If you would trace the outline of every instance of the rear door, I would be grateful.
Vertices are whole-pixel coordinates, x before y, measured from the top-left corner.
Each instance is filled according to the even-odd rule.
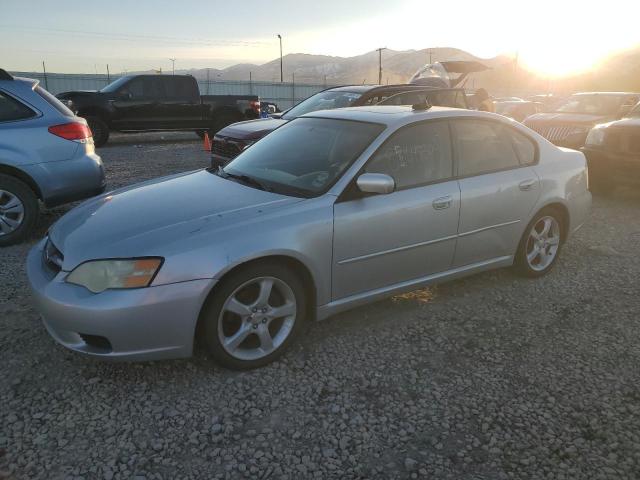
[[[520,132],[500,122],[484,119],[469,119],[453,119],[454,150],[461,193],[460,220],[458,238],[453,266],[458,267],[508,256],[514,255],[522,233],[538,199],[540,191],[540,182],[532,166],[537,161],[537,148],[535,142]]]
[[[164,128],[181,129],[187,129],[200,127],[202,123],[202,107],[198,88],[195,79],[189,77],[179,76],[164,76],[162,79],[164,86],[165,97],[160,104],[158,108],[160,118]]]
[[[334,205],[334,255],[332,273],[332,295],[335,300],[377,289],[381,289],[447,270],[452,262],[455,248],[460,202],[459,184],[454,178],[449,129],[446,121],[431,121],[405,127],[393,134],[372,157],[364,168],[364,172],[388,174],[394,178],[397,187],[393,193],[382,195],[368,195],[360,193],[353,184]]]

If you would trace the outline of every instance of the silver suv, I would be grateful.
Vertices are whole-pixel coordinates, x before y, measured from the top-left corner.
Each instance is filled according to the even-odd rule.
[[[34,227],[38,217],[40,200],[47,208],[97,195],[105,190],[104,170],[100,157],[96,155],[91,132],[85,120],[76,116],[56,98],[38,85],[38,81],[24,78],[15,78],[0,68],[0,247],[20,242],[27,237]]]

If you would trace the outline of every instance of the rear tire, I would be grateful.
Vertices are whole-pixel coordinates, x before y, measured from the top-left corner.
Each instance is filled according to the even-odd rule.
[[[93,136],[93,140],[96,147],[100,147],[106,144],[109,138],[109,134],[110,134],[108,125],[104,121],[98,117],[93,116],[85,117]]]
[[[563,241],[563,216],[554,208],[545,208],[539,212],[528,225],[521,239],[516,255],[514,265],[516,272],[522,276],[535,278],[547,274],[554,266],[560,254]]]
[[[39,210],[38,200],[35,194],[28,185],[16,178],[11,176],[0,174],[0,247],[6,246],[18,243],[24,240],[34,229],[37,221]]]
[[[256,368],[266,365],[279,358],[300,333],[307,313],[307,300],[303,283],[298,276],[288,268],[273,262],[265,262],[246,266],[232,273],[216,286],[212,295],[203,310],[201,319],[203,324],[200,330],[207,349],[217,362],[225,367],[235,370],[244,370]]]

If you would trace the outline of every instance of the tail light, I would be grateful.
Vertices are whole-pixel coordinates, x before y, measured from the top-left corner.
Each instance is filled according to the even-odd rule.
[[[251,101],[250,102],[250,107],[256,114],[260,115],[261,111],[261,107],[260,102],[259,100],[253,100]]]
[[[86,124],[75,122],[71,123],[63,124],[49,127],[48,130],[51,134],[58,136],[67,140],[76,141],[83,143],[88,139],[92,138],[92,132]]]

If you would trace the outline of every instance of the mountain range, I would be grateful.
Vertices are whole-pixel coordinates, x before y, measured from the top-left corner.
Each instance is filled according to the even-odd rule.
[[[517,64],[513,58],[503,55],[484,60],[457,48],[436,48],[400,51],[384,50],[382,54],[382,83],[406,83],[421,66],[429,62],[459,60],[477,60],[491,68],[485,72],[471,75],[466,84],[467,88],[487,87],[492,93],[543,92],[551,91],[564,92],[583,90],[617,90],[640,91],[640,46],[612,55],[588,72],[583,74],[553,79],[535,73]],[[344,57],[296,53],[283,56],[284,82],[290,82],[327,85],[346,84],[378,84],[378,51],[373,51],[358,56]],[[179,70],[175,72],[190,74],[201,80],[208,78],[212,81],[257,81],[276,82],[280,80],[280,58],[261,65],[242,63],[222,69],[201,69]]]

